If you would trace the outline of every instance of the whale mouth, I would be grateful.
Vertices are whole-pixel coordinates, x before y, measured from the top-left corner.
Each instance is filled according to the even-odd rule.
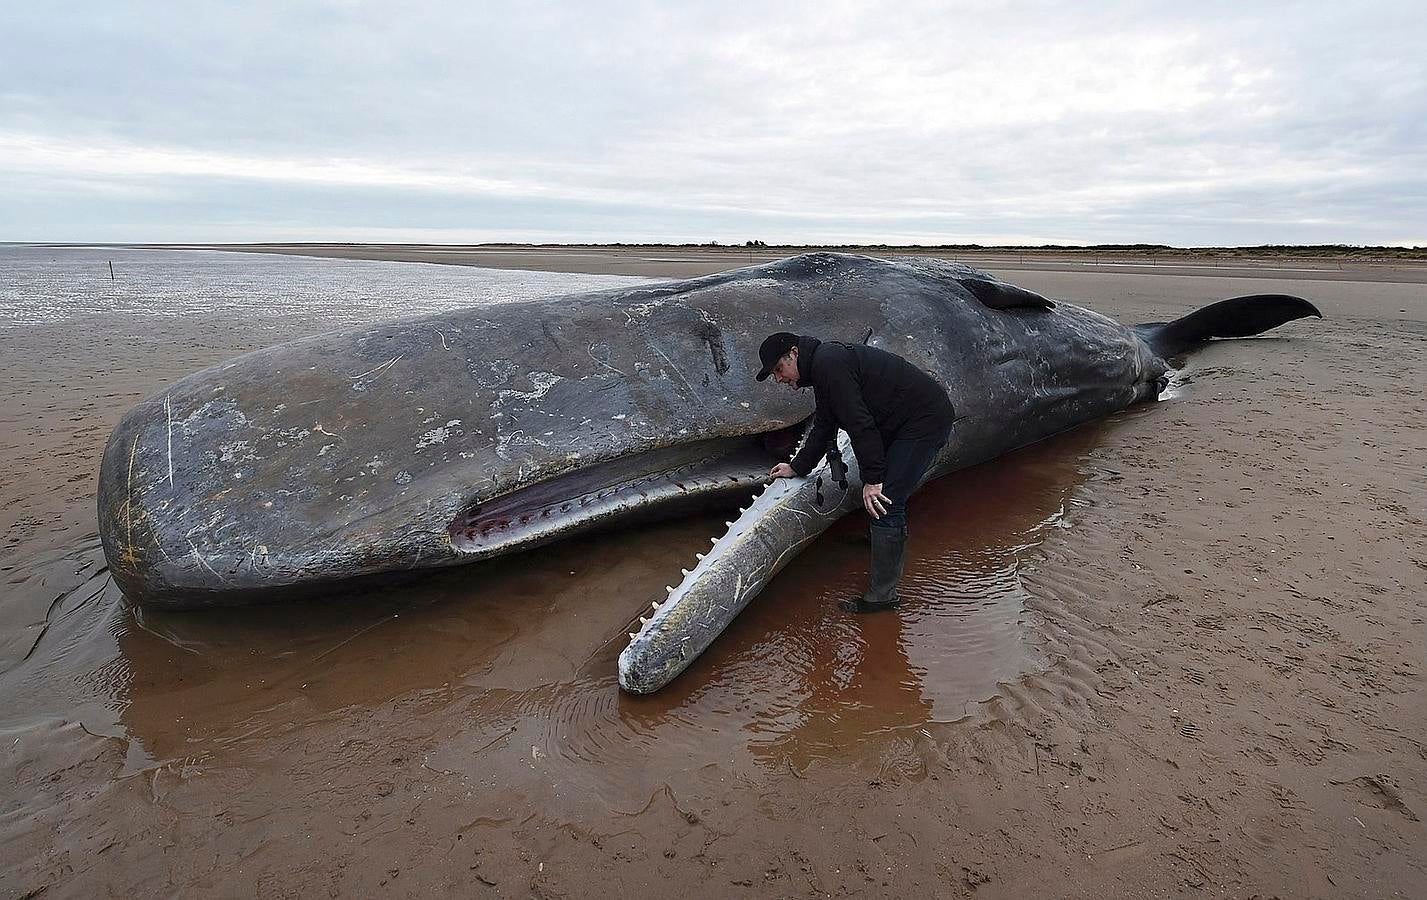
[[[663,518],[726,505],[751,495],[766,482],[770,466],[788,459],[806,429],[806,421],[772,431],[728,438],[718,438],[624,456],[582,468],[471,504],[451,521],[447,528],[452,551],[470,560],[527,549],[602,527]]]

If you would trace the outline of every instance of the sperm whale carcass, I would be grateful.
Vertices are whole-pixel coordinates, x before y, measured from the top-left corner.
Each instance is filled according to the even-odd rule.
[[[140,403],[117,425],[104,451],[98,494],[100,534],[114,579],[131,599],[155,606],[189,608],[267,600],[321,591],[354,578],[473,563],[607,526],[743,501],[746,507],[642,619],[620,661],[620,682],[628,691],[653,691],[683,670],[789,559],[858,502],[855,458],[842,453],[850,472],[825,462],[806,479],[779,480],[747,504],[773,463],[789,458],[813,410],[811,396],[754,382],[757,344],[774,330],[869,343],[909,359],[944,385],[958,413],[956,428],[928,478],[968,466],[1159,394],[1170,358],[1210,338],[1255,334],[1318,311],[1308,301],[1279,294],[1224,299],[1176,321],[1127,327],[1086,309],[1050,300],[954,262],[814,253],[707,277],[603,292],[485,306],[307,338],[251,353],[185,378]]]

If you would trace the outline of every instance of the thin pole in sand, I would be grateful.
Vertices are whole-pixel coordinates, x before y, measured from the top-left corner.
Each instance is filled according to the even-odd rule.
[[[108,263],[111,276],[111,281],[115,280],[114,267],[113,269],[112,259]]]

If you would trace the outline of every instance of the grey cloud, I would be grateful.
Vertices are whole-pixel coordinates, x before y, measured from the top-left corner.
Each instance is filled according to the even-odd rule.
[[[1413,4],[1257,4],[963,5],[772,4],[620,5],[424,4],[394,6],[309,4],[17,6],[0,35],[0,234],[0,239],[206,240],[413,234],[413,239],[732,240],[840,241],[1050,239],[1187,243],[1403,242],[1423,239],[1427,72],[1420,55],[1427,28]]]

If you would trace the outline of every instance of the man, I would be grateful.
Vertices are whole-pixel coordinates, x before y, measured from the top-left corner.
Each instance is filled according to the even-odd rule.
[[[948,437],[954,416],[952,404],[941,386],[927,374],[896,355],[866,345],[823,341],[782,331],[770,336],[761,344],[759,382],[770,377],[795,389],[813,387],[817,404],[812,427],[805,444],[790,463],[778,463],[769,473],[772,478],[806,476],[829,448],[839,428],[847,431],[861,472],[863,505],[872,519],[870,534],[872,551],[870,589],[860,598],[841,601],[840,606],[849,612],[871,612],[895,608],[901,602],[896,589],[904,568],[907,534],[905,504]]]

